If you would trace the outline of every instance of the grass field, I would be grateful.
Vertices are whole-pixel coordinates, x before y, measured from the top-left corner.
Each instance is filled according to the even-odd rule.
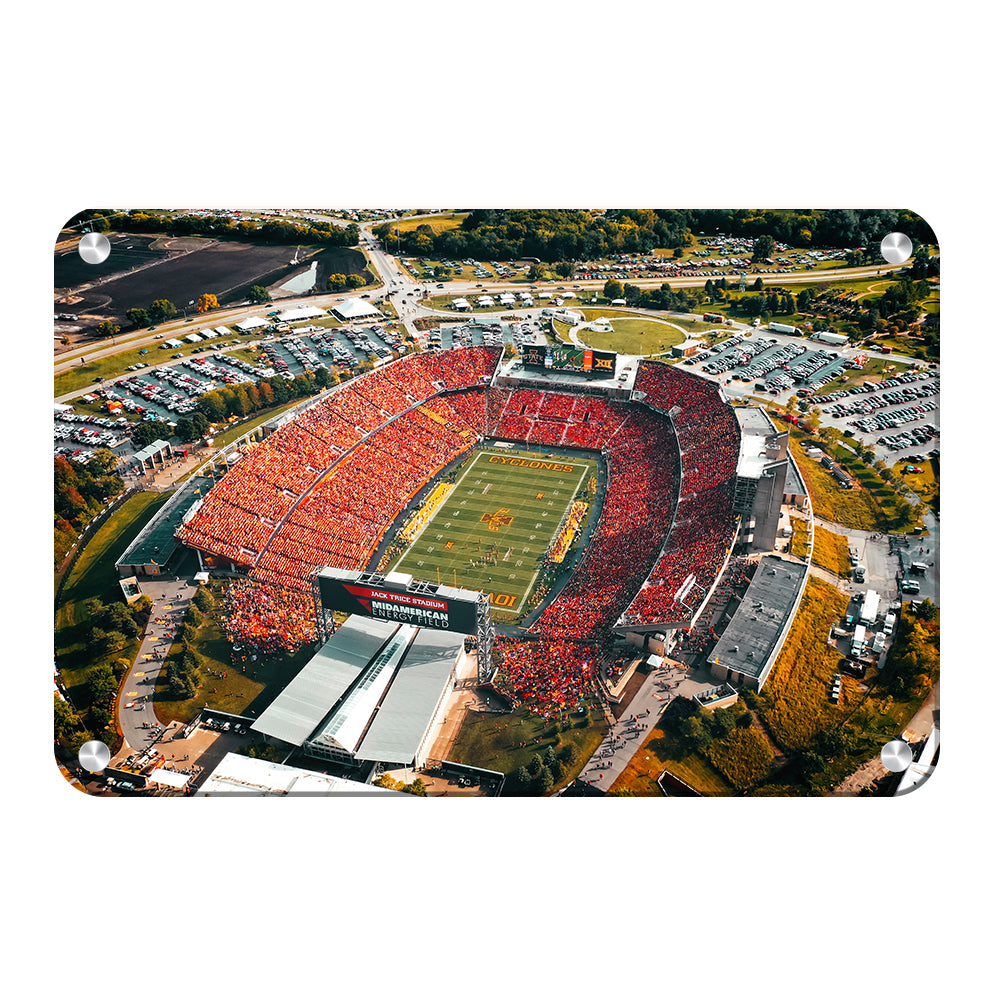
[[[231,664],[231,646],[223,633],[221,604],[210,614],[205,616],[197,629],[192,649],[198,658],[202,681],[194,698],[178,701],[173,699],[169,691],[166,670],[161,670],[157,678],[153,698],[155,712],[161,723],[176,719],[187,724],[204,707],[237,714],[260,713],[291,680],[314,654],[310,646],[292,654],[282,653],[275,657],[253,663],[246,673]],[[181,649],[180,644],[172,644],[168,655],[176,655]]]
[[[570,783],[593,754],[607,732],[607,725],[600,710],[591,704],[587,723],[575,713],[571,716],[572,724],[557,730],[554,722],[522,708],[504,716],[474,712],[467,712],[451,753],[452,759],[458,762],[510,773],[527,764],[535,754],[543,755],[550,746],[558,750],[561,745],[572,744],[577,748],[577,760],[553,786],[552,793]],[[510,784],[504,794],[518,794]]]
[[[701,755],[684,749],[680,740],[666,730],[662,722],[657,722],[644,742],[612,785],[611,790],[617,792],[628,788],[637,796],[659,796],[663,794],[655,781],[660,773],[666,770],[706,796],[728,796],[733,794],[733,787],[719,771]]]
[[[851,567],[848,541],[846,536],[828,530],[819,525],[815,525],[814,532],[813,563],[845,579],[851,577]]]
[[[490,592],[492,606],[516,614],[522,613],[545,556],[571,503],[597,469],[595,459],[577,458],[540,459],[537,454],[510,449],[484,449],[468,464],[453,489],[405,553],[390,569],[411,574],[416,578]]]
[[[460,228],[468,213],[453,212],[449,213],[436,214],[430,217],[413,217],[401,219],[398,223],[398,229],[400,233],[414,231],[421,226],[428,225],[435,235],[453,229]],[[395,233],[397,225],[393,223],[391,233]],[[391,235],[385,240],[388,245],[391,241]]]

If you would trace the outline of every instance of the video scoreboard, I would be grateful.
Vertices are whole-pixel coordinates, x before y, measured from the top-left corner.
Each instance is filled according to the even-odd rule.
[[[602,351],[570,346],[534,345],[522,345],[522,362],[525,367],[565,371],[591,375],[615,375],[617,357],[616,352]]]

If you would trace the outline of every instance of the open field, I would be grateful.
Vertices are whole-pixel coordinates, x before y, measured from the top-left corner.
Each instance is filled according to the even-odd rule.
[[[561,725],[557,731],[555,721],[530,712],[523,707],[509,714],[467,712],[452,750],[452,760],[466,764],[509,773],[527,765],[535,754],[542,756],[549,747],[558,748],[571,743],[576,749],[576,760],[553,785],[552,794],[570,783],[579,772],[580,768],[592,755],[607,732],[607,725],[599,708],[591,704],[588,722],[582,714],[575,712],[569,715],[570,723]],[[517,794],[512,785],[508,785],[504,794]]]
[[[136,307],[145,308],[156,299],[169,299],[180,311],[205,292],[216,294],[220,303],[237,303],[254,283],[266,286],[289,278],[297,269],[289,264],[295,254],[295,247],[259,245],[227,241],[210,242],[195,251],[178,253],[150,265],[123,274],[111,276],[81,293],[80,301],[59,304],[56,310],[107,318],[123,318],[127,310]],[[365,274],[366,259],[363,253],[353,248],[325,248],[309,256],[318,262],[317,279],[321,289],[330,273]]]
[[[157,717],[162,723],[175,719],[185,723],[191,721],[204,706],[236,714],[259,714],[290,681],[314,654],[309,646],[294,654],[281,654],[277,657],[252,663],[246,673],[231,664],[231,649],[221,625],[221,599],[219,606],[204,618],[197,628],[192,650],[198,659],[202,682],[193,698],[180,701],[174,700],[169,693],[166,670],[160,670],[152,698]],[[171,646],[168,656],[176,655],[182,650],[179,643]]]
[[[852,528],[864,530],[880,530],[883,518],[881,509],[869,492],[864,489],[845,490],[840,488],[829,471],[821,466],[818,460],[807,457],[803,450],[803,439],[809,437],[796,429],[790,428],[789,443],[807,489],[815,514],[824,519]],[[783,426],[779,420],[778,427]]]
[[[609,350],[632,355],[652,355],[665,353],[672,347],[687,339],[686,332],[675,327],[670,321],[655,319],[651,317],[611,319],[613,332],[609,333],[581,330],[578,334],[579,339],[590,347],[599,350]],[[568,340],[568,324],[554,323],[555,328],[561,339]]]
[[[658,721],[642,745],[611,787],[612,793],[628,788],[637,796],[657,796],[663,794],[655,780],[665,769],[705,796],[731,796],[734,792],[733,786],[701,754],[685,750],[678,739],[664,728],[662,722]]]
[[[429,217],[410,217],[401,219],[398,223],[399,233],[414,231],[424,225],[429,226],[435,235],[453,229],[460,228],[468,213],[453,212],[439,214]],[[396,231],[397,226],[393,223],[392,232]],[[387,244],[391,243],[391,237],[386,240]]]
[[[447,289],[447,281],[494,282],[498,280],[492,267],[484,262],[480,262],[481,268],[456,261],[451,274],[446,281],[440,278],[434,277],[434,270],[440,266],[447,266],[437,259],[422,261],[415,258],[406,258],[416,271],[416,280],[426,284],[435,284],[442,281]],[[476,275],[477,268],[489,272],[486,277]],[[392,252],[392,238],[386,241],[388,251]]]
[[[851,577],[851,569],[848,540],[846,536],[832,532],[819,525],[814,525],[813,563],[844,579]]]
[[[489,592],[493,607],[521,615],[541,568],[541,564],[574,497],[586,487],[587,480],[597,472],[594,458],[560,458],[545,460],[514,449],[485,449],[476,455],[421,532],[391,568],[422,579]]]
[[[924,461],[916,462],[912,460],[901,460],[894,465],[895,471],[900,474],[907,485],[926,504],[934,511],[938,510],[940,502],[939,458],[929,458]],[[923,471],[907,473],[905,470],[908,464]]]

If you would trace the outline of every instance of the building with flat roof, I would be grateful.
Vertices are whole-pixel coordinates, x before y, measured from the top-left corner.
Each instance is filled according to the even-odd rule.
[[[734,410],[741,429],[741,443],[736,475],[734,509],[742,516],[740,542],[749,553],[772,552],[775,547],[782,504],[805,502],[805,491],[788,447],[788,432],[778,430],[761,407],[738,407]]]
[[[765,556],[760,560],[755,574],[737,611],[721,635],[707,661],[714,678],[739,685],[749,682],[758,692],[762,689],[792,622],[807,578],[807,565],[786,561],[776,556]]]
[[[351,615],[251,726],[253,730],[301,749],[305,754],[351,766],[374,762],[386,765],[423,766],[429,754],[431,729],[444,708],[445,696],[454,686],[458,661],[464,652],[465,634]]]
[[[362,782],[256,758],[252,758],[229,752],[222,759],[199,787],[195,795],[280,795],[383,794],[393,795],[398,793]]]

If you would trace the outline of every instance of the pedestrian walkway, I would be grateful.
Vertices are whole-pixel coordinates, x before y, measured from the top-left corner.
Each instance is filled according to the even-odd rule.
[[[193,583],[175,578],[145,581],[139,586],[143,593],[151,598],[152,604],[149,620],[135,659],[123,687],[118,709],[119,721],[124,740],[121,756],[136,750],[145,750],[163,735],[154,710],[152,699],[157,678],[174,637],[181,627],[190,600],[197,588]]]
[[[667,705],[676,697],[689,697],[718,683],[711,680],[694,680],[691,669],[672,663],[652,671],[643,683],[629,705],[626,714],[611,726],[607,735],[580,773],[578,780],[606,793],[624,770],[642,745]]]

